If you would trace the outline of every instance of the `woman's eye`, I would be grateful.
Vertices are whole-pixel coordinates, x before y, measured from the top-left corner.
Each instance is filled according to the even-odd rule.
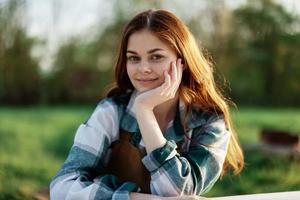
[[[162,59],[164,57],[161,55],[153,55],[151,58],[152,60],[157,61]]]
[[[127,57],[127,60],[131,62],[135,62],[139,61],[139,57],[135,56],[131,56]]]

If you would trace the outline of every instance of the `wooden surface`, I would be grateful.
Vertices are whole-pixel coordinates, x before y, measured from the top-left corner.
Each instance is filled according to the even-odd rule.
[[[209,198],[209,200],[300,200],[300,191],[295,191],[291,192],[286,192],[272,193],[254,194],[249,195],[245,195],[229,196],[225,197]]]

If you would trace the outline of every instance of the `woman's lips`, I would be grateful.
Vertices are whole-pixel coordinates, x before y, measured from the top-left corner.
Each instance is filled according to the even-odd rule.
[[[158,79],[156,78],[154,79],[137,79],[137,81],[148,82],[154,81]]]
[[[135,79],[137,80],[139,84],[146,85],[151,84],[157,80],[159,79],[157,78],[153,79]]]

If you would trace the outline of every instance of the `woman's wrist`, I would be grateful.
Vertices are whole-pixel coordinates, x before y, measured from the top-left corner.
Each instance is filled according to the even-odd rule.
[[[158,148],[162,147],[166,144],[166,140],[163,135],[158,124],[154,114],[152,110],[140,107],[138,107],[138,108],[135,112],[137,121],[144,141],[147,153],[149,153]]]
[[[138,102],[135,102],[133,108],[134,106],[134,111],[136,114],[137,115],[142,115],[146,113],[153,113],[153,108],[152,108],[149,106],[147,106]]]

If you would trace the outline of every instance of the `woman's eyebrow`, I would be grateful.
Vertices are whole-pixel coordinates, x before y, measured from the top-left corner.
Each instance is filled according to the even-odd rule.
[[[126,53],[137,54],[137,52],[131,50],[127,50]]]
[[[147,51],[148,54],[153,53],[157,51],[163,51],[165,50],[158,48],[157,48]]]
[[[146,52],[149,54],[153,53],[157,51],[163,51],[165,50],[158,48],[154,48],[156,49],[152,49]],[[136,52],[131,50],[127,50],[126,53],[137,54],[135,55],[139,54]]]

